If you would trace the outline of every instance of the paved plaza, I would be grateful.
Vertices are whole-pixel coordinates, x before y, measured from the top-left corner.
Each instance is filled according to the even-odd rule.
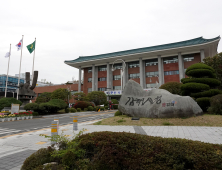
[[[222,144],[222,127],[208,127],[186,126],[119,126],[97,125],[89,125],[93,123],[93,122],[78,123],[78,131],[73,132],[73,128],[72,124],[60,126],[59,129],[59,134],[63,133],[71,138],[75,134],[76,134],[81,130],[85,129],[84,133],[98,132],[101,131],[124,132],[137,133],[145,135],[166,137],[167,138],[182,138],[200,141],[210,143],[218,144]],[[27,157],[37,150],[41,148],[46,147],[50,145],[50,141],[43,136],[38,136],[41,134],[50,135],[52,129],[48,128],[43,129],[31,131],[32,132],[25,132],[17,134],[14,134],[10,136],[0,137],[0,158],[1,162],[0,167],[1,170],[18,170],[21,168],[22,164]]]

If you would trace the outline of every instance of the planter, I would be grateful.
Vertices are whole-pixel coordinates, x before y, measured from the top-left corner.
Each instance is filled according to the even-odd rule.
[[[30,119],[33,119],[33,116],[30,116]]]
[[[23,116],[20,118],[23,120],[26,118]]]
[[[25,116],[27,120],[28,118],[29,120],[29,116]]]
[[[17,120],[20,120],[20,117],[17,117]]]
[[[2,118],[1,121],[4,122],[5,120],[5,118]]]
[[[15,121],[16,118],[14,117],[10,119],[13,121]]]
[[[11,122],[11,118],[7,118],[9,122],[10,120]]]

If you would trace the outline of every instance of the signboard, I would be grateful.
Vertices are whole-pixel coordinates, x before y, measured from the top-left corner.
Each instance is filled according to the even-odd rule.
[[[11,114],[18,113],[19,113],[19,111],[20,105],[18,104],[11,104]]]
[[[105,94],[110,96],[111,95],[122,95],[122,91],[120,90],[116,90],[112,91],[104,91]]]

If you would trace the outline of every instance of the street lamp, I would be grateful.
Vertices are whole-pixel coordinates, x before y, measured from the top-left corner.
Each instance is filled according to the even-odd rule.
[[[126,62],[125,64],[124,60],[120,59],[118,59],[114,61],[112,67],[112,71],[115,71],[115,68],[113,67],[116,61],[121,60],[122,62],[122,68],[120,69],[121,77],[121,93],[123,89],[122,85],[123,86],[122,78],[123,79],[122,77],[126,66]]]

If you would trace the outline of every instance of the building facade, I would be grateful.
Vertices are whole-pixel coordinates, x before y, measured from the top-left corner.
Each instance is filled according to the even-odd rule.
[[[74,60],[65,61],[65,65],[66,64],[79,69],[79,80],[78,91],[81,91],[81,85],[82,69],[84,74],[83,79],[83,92],[87,94],[92,91],[108,91],[112,90],[116,91],[121,90],[121,70],[124,64],[126,66],[123,71],[122,82],[123,91],[125,85],[130,78],[137,82],[145,89],[154,87],[158,87],[165,83],[173,81],[180,82],[181,79],[185,77],[185,70],[191,65],[195,63],[202,62],[204,58],[216,55],[219,41],[220,41],[220,37],[209,39],[205,39],[200,37],[194,39],[173,43],[136,49],[98,55],[80,57]]]

